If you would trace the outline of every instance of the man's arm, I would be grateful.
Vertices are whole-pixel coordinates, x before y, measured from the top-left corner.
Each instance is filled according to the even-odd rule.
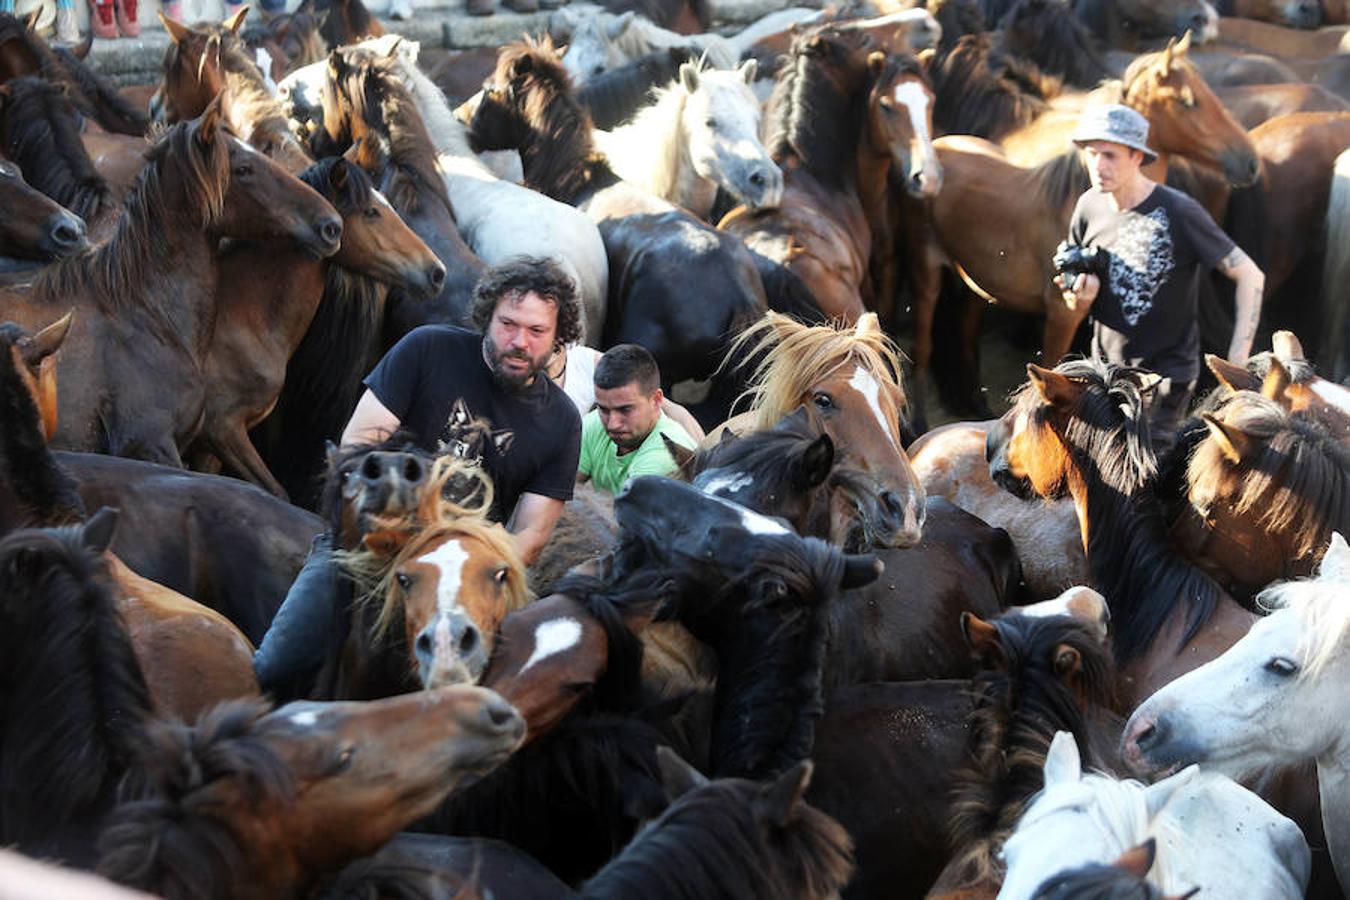
[[[1245,365],[1255,337],[1260,317],[1264,287],[1264,274],[1240,247],[1235,248],[1219,262],[1218,268],[1227,277],[1236,282],[1235,299],[1235,321],[1234,330],[1227,356],[1228,360],[1237,365]]]
[[[706,435],[700,424],[685,407],[667,397],[663,397],[662,404],[662,412],[681,426],[694,440],[696,444],[702,441]]]
[[[400,419],[387,409],[371,390],[367,389],[361,398],[341,436],[341,445],[345,447],[353,445],[376,443],[385,439],[397,431],[400,424]]]
[[[564,508],[564,501],[528,492],[520,495],[510,521],[510,527],[513,533],[516,549],[525,565],[531,565],[538,557],[542,549],[547,543]]]

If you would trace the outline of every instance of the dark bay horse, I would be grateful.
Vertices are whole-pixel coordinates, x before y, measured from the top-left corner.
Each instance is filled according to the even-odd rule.
[[[88,248],[85,221],[28,184],[18,166],[0,156],[0,205],[7,211],[0,223],[0,268],[8,269],[35,261],[44,262],[83,252]]]
[[[153,147],[113,238],[91,255],[66,261],[44,272],[32,286],[0,292],[0,317],[42,325],[75,307],[77,313],[60,390],[62,414],[55,439],[57,446],[151,459],[181,466],[180,452],[199,431],[207,387],[201,375],[201,360],[216,314],[219,242],[222,237],[263,240],[283,237],[326,257],[337,251],[342,219],[317,193],[222,129],[219,105],[210,107],[201,119],[173,126]],[[166,403],[163,385],[174,384],[171,401]]]
[[[598,224],[610,261],[609,301],[601,344],[638,343],[653,352],[665,384],[713,378],[712,395],[701,413],[705,421],[725,414],[739,389],[737,380],[727,374],[714,378],[730,340],[765,310],[764,291],[748,251],[734,237],[720,232],[681,210],[620,180],[594,148],[591,119],[581,105],[550,41],[511,44],[501,52],[495,72],[474,110],[470,130],[474,145],[488,149],[520,149],[526,184],[557,200],[577,206]],[[691,289],[701,298],[697,306],[686,302]]]
[[[1073,498],[1094,587],[1106,597],[1110,605],[1115,658],[1120,671],[1120,703],[1128,710],[1162,685],[1223,652],[1248,630],[1255,619],[1206,574],[1183,557],[1167,538],[1164,510],[1152,488],[1156,467],[1142,406],[1156,376],[1091,360],[1071,360],[1051,370],[1028,365],[1029,382],[1017,393],[1013,407],[989,433],[987,449],[991,476],[1013,494]]]
[[[236,242],[222,255],[220,294],[225,298],[212,335],[205,368],[212,387],[206,399],[205,415],[198,451],[213,454],[230,470],[286,500],[286,493],[259,456],[247,432],[265,418],[277,402],[290,358],[307,332],[329,283],[344,276],[328,274],[334,268],[415,294],[435,294],[444,278],[444,266],[370,184],[363,170],[339,157],[318,163],[301,173],[299,179],[317,191],[343,218],[342,241],[336,255],[318,260],[303,246]]]
[[[523,736],[524,724],[513,708],[490,690],[455,685],[410,697],[362,703],[294,703],[271,712],[263,701],[224,703],[194,726],[159,722],[147,728],[134,764],[129,798],[116,809],[99,841],[98,871],[115,881],[176,900],[192,898],[310,897],[315,886],[350,860],[372,852],[433,807],[462,780],[489,772],[508,757]]]
[[[765,121],[770,155],[784,173],[785,193],[779,208],[770,211],[732,210],[718,227],[738,236],[762,258],[761,269],[781,269],[800,282],[819,314],[851,323],[882,297],[870,282],[875,230],[885,217],[885,186],[892,166],[908,193],[923,200],[935,196],[943,178],[931,144],[933,93],[914,58],[878,51],[867,32],[828,25],[797,39],[788,62],[782,67]],[[771,271],[761,273],[772,297],[772,285],[784,276]],[[882,240],[887,256],[891,251],[890,240]]]

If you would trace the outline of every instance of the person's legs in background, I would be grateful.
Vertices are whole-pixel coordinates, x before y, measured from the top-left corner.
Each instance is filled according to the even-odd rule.
[[[1155,456],[1161,459],[1175,442],[1177,429],[1188,413],[1190,402],[1193,396],[1196,382],[1176,383],[1170,378],[1164,378],[1155,389],[1147,410],[1151,440]]]
[[[137,17],[138,13],[138,0],[115,0],[115,17],[118,28],[123,37],[137,37],[140,33],[140,28]]]
[[[80,40],[80,33],[74,4],[74,0],[57,0],[57,6],[55,24],[55,39],[58,44],[77,44]]]
[[[114,0],[89,0],[90,24],[92,32],[96,37],[110,39],[118,37],[118,32],[114,9]]]

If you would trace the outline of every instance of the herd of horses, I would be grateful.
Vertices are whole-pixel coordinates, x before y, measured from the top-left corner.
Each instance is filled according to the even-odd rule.
[[[940,0],[778,11],[734,34],[711,32],[706,4],[673,0],[564,7],[545,34],[489,50],[447,54],[389,34],[354,0],[255,21],[174,23],[158,83],[118,88],[84,61],[90,46],[50,47],[22,21],[0,13],[0,843],[164,898],[741,897],[1339,897],[1350,876],[1342,680],[1350,649],[1350,396],[1345,312],[1350,272],[1350,13],[1343,2],[1160,0]],[[494,488],[480,469],[427,453],[404,433],[372,446],[333,447],[375,361],[414,326],[464,322],[475,282],[486,268],[521,254],[552,257],[578,284],[589,344],[642,343],[711,433],[670,478],[639,477],[612,499],[581,485],[540,560],[525,568],[504,528],[485,519]],[[1120,101],[1146,116],[1159,158],[1148,173],[1194,194],[1267,273],[1260,352],[1243,365],[1205,356],[1214,386],[1161,457],[1145,424],[1156,376],[1075,356],[1083,314],[1059,303],[1049,262],[1087,175],[1066,137],[1080,109]],[[317,536],[326,535],[354,601],[337,612],[338,649],[293,697],[260,697],[251,657]],[[989,302],[1044,325],[1007,413],[995,419],[981,393],[981,326]],[[1222,279],[1201,285],[1207,347],[1226,347],[1232,314]],[[927,429],[932,394],[964,421]]]

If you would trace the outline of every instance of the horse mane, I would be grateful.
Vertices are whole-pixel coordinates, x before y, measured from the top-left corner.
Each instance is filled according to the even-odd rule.
[[[103,557],[83,546],[81,528],[73,527],[16,530],[0,542],[0,654],[6,661],[0,680],[0,768],[6,788],[0,792],[0,844],[18,843],[37,856],[45,850],[39,843],[74,827],[92,828],[113,801],[116,781],[133,762],[132,727],[151,715],[151,698],[118,607],[110,575]]]
[[[1194,450],[1186,472],[1192,502],[1203,516],[1220,496],[1229,500],[1239,514],[1251,514],[1265,531],[1285,535],[1293,541],[1298,557],[1307,557],[1323,550],[1330,531],[1350,532],[1350,451],[1318,424],[1292,414],[1274,402],[1250,391],[1235,392],[1219,413],[1221,420],[1255,439],[1259,446],[1259,456],[1234,467],[1214,439],[1203,440]]]
[[[315,163],[297,175],[299,179],[319,193],[332,205],[341,216],[346,217],[370,205],[374,190],[369,177],[359,166],[349,163],[341,157],[330,157]],[[346,178],[341,192],[334,190],[331,180],[332,172],[339,164],[346,168]]]
[[[1090,184],[1088,173],[1076,148],[1071,148],[1033,168],[1033,179],[1038,197],[1051,207],[1064,206],[1074,201],[1086,191]]]
[[[538,136],[535,140],[540,152],[529,153],[530,180],[536,188],[551,196],[562,198],[575,198],[598,186],[599,182],[614,176],[603,156],[594,148],[592,119],[579,100],[550,37],[530,38],[505,46],[499,53],[494,79],[499,83],[508,82],[513,71],[526,71],[515,90],[520,110],[531,131]]]
[[[761,427],[730,440],[714,442],[698,448],[679,470],[678,475],[682,480],[691,482],[704,472],[715,469],[730,468],[762,484],[779,484],[786,480],[792,459],[791,451],[815,440],[823,432],[806,416],[785,415],[769,427]]]
[[[1003,867],[996,854],[1012,832],[1031,798],[1043,785],[1043,767],[1050,743],[1058,730],[1072,733],[1083,759],[1090,759],[1090,743],[1084,705],[1107,707],[1113,702],[1114,672],[1109,653],[1086,625],[1069,616],[1033,617],[1011,612],[992,621],[998,632],[999,664],[979,670],[969,685],[974,707],[968,719],[967,762],[957,773],[952,798],[949,831],[951,847],[962,848],[957,862],[964,885],[1002,879]],[[1067,645],[1079,653],[1084,696],[1079,697],[1054,670],[1054,658],[1060,645]]]
[[[938,49],[940,54],[949,50],[963,36],[983,33],[986,29],[986,15],[979,0],[927,0],[926,6],[929,12],[934,16],[941,28],[942,37]]]
[[[698,51],[688,48],[665,48],[650,53],[622,66],[605,72],[590,79],[574,92],[578,102],[590,112],[595,128],[611,129],[629,120],[635,110],[648,103],[653,89],[674,79],[683,63],[699,60]]]
[[[466,877],[457,872],[431,865],[401,860],[386,860],[376,857],[356,860],[345,867],[315,895],[316,900],[491,900],[491,895],[484,896],[478,886],[475,872]]]
[[[927,69],[935,95],[934,112],[936,130],[950,134],[969,134],[994,139],[1030,123],[1047,109],[1050,101],[1061,93],[1062,86],[1058,79],[1043,73],[1035,64],[1008,53],[991,33],[964,35]]]
[[[7,423],[0,430],[0,485],[8,489],[22,507],[20,520],[39,525],[55,525],[84,519],[85,508],[74,480],[56,461],[46,445],[39,411],[24,379],[17,369],[12,347],[28,333],[14,323],[0,323],[0,419]]]
[[[802,164],[821,183],[837,191],[852,183],[868,79],[868,68],[864,50],[871,45],[865,33],[844,31],[823,26],[796,38],[781,68],[764,117],[764,131],[768,136],[766,146],[776,163],[793,154]]]
[[[852,873],[852,842],[842,826],[822,812],[804,803],[797,804],[790,822],[770,822],[756,809],[764,784],[746,779],[717,779],[682,796],[637,835],[628,847],[581,888],[581,898],[640,896],[655,898],[714,897],[790,897],[823,898],[837,896]]]
[[[1350,604],[1345,603],[1346,582],[1350,573],[1337,568],[1329,571],[1331,564],[1325,560],[1319,567],[1318,577],[1281,582],[1264,589],[1257,597],[1257,605],[1264,610],[1291,609],[1303,619],[1301,654],[1304,661],[1298,673],[1300,680],[1317,678],[1341,652],[1350,633]]]
[[[1305,359],[1292,359],[1278,358],[1273,351],[1265,351],[1251,356],[1247,359],[1246,368],[1257,378],[1262,381],[1268,376],[1274,361],[1278,360],[1289,374],[1292,383],[1299,384],[1304,384],[1317,377],[1316,370],[1313,364]]]
[[[4,154],[21,168],[30,184],[86,220],[94,218],[112,202],[111,189],[96,169],[80,139],[76,111],[60,88],[37,77],[22,77],[5,82],[9,93],[3,104],[7,140],[3,147]]]
[[[741,356],[745,360],[758,359],[751,373],[751,385],[741,397],[750,399],[750,410],[757,413],[756,427],[767,428],[799,405],[802,397],[812,386],[840,368],[850,364],[860,366],[882,385],[890,384],[902,388],[900,354],[893,341],[879,327],[861,330],[831,324],[806,326],[787,316],[771,311],[739,335],[726,356],[728,360]]]
[[[139,766],[128,783],[129,798],[116,809],[99,839],[99,873],[121,884],[151,892],[168,900],[228,900],[250,877],[250,861],[227,817],[239,797],[247,797],[251,806],[276,807],[289,803],[298,789],[289,768],[256,732],[258,723],[269,711],[269,703],[260,697],[227,701],[204,713],[195,727],[176,721],[156,721],[145,727],[138,755]]]
[[[679,167],[683,141],[665,138],[679,131],[686,104],[690,96],[680,79],[676,78],[665,86],[652,89],[650,102],[611,133],[618,138],[627,138],[622,147],[630,149],[641,146],[643,155],[652,156],[657,149],[663,150],[652,178],[652,193],[661,197],[672,196],[680,173]],[[701,62],[698,70],[706,71]]]
[[[1137,371],[1093,359],[1075,359],[1060,364],[1054,370],[1082,387],[1059,437],[1067,447],[1086,484],[1089,509],[1116,511],[1114,525],[1089,529],[1088,558],[1096,588],[1108,599],[1112,616],[1113,646],[1118,667],[1143,655],[1178,603],[1186,607],[1186,626],[1178,647],[1190,641],[1213,614],[1222,591],[1208,575],[1181,558],[1169,540],[1162,504],[1151,488],[1156,469]],[[1030,382],[1014,393],[1013,402],[1036,427],[1047,428],[1049,409]]]
[[[319,31],[328,48],[338,48],[355,42],[366,36],[378,36],[384,33],[383,28],[360,0],[337,0],[329,6],[327,15],[323,17]]]
[[[299,148],[290,130],[289,121],[281,104],[268,89],[265,76],[259,68],[252,52],[241,38],[222,25],[214,24],[207,29],[209,33],[220,36],[220,60],[223,73],[230,120],[235,123],[250,123],[251,134],[241,136],[251,145],[258,145],[260,135]],[[276,156],[275,147],[268,155]]]
[[[1071,85],[1087,88],[1110,76],[1111,71],[1102,55],[1095,37],[1061,0],[1016,0],[999,22],[998,28],[1002,44],[1013,53],[1034,63],[1042,72],[1059,77]]]

